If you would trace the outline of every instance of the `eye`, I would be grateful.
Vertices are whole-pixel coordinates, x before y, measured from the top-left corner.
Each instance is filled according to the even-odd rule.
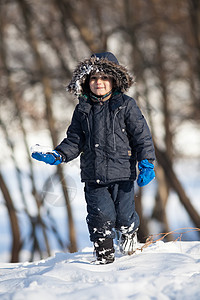
[[[103,81],[104,80],[108,80],[110,78],[107,76],[102,76]]]

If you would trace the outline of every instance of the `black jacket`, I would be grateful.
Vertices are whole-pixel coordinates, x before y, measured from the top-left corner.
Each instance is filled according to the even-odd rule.
[[[144,159],[155,160],[154,148],[151,135],[147,124],[143,116],[134,99],[127,96],[122,93],[114,93],[110,99],[102,104],[92,102],[89,98],[79,97],[79,103],[76,107],[73,116],[71,124],[67,131],[67,136],[55,150],[62,154],[64,161],[68,162],[81,155],[80,161],[81,165],[81,178],[83,182],[96,182],[100,184],[124,180],[136,180],[136,161],[140,161]]]

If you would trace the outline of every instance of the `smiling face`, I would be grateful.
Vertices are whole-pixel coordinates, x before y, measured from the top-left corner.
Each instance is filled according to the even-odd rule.
[[[113,86],[113,79],[107,75],[103,74],[102,75],[96,74],[90,76],[89,85],[91,92],[98,96],[102,96],[106,94],[112,90]]]

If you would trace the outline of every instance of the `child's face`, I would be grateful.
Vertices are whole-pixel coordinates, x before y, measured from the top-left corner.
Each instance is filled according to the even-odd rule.
[[[102,96],[106,94],[112,89],[113,85],[113,79],[107,75],[101,75],[95,74],[90,76],[89,84],[91,92],[95,94],[95,95]]]

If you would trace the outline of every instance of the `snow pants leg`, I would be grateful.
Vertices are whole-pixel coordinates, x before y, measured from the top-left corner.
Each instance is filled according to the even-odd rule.
[[[113,239],[115,236],[114,228],[121,231],[123,233],[131,233],[135,231],[139,226],[139,217],[135,210],[134,191],[134,181],[122,181],[106,185],[102,185],[90,183],[86,183],[85,188],[85,196],[87,204],[87,222],[90,235],[90,240],[94,242],[102,238],[109,238]]]

